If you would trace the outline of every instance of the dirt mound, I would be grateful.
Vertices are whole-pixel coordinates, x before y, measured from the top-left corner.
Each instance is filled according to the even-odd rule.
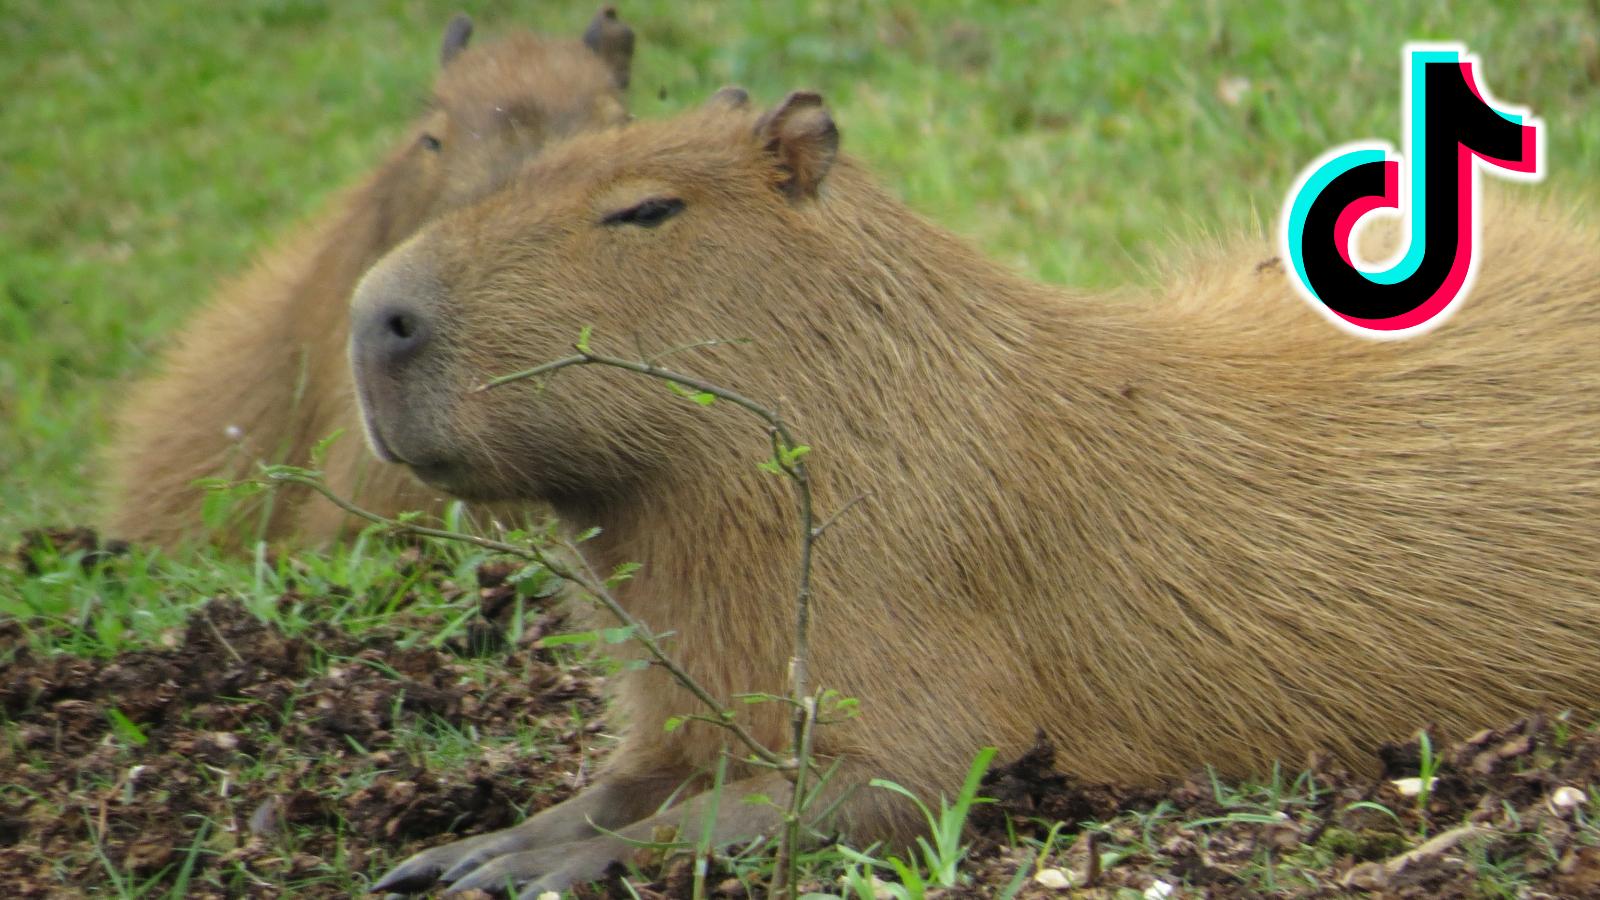
[[[462,637],[435,648],[417,642],[424,626],[398,623],[356,635],[324,625],[291,635],[265,623],[238,601],[219,596],[199,608],[165,646],[98,660],[41,653],[16,621],[0,627],[0,756],[0,865],[7,897],[74,897],[92,889],[136,893],[152,886],[189,897],[351,896],[400,857],[456,836],[501,828],[572,793],[593,763],[601,712],[598,677],[562,666],[527,639],[561,627],[559,614],[539,609],[516,644],[506,639],[516,565],[491,561],[477,568],[478,613]],[[1380,777],[1357,776],[1314,760],[1307,772],[1248,788],[1219,784],[1202,774],[1162,791],[1080,783],[1047,742],[989,773],[981,792],[996,802],[975,806],[968,884],[942,890],[946,898],[997,896],[1013,886],[1020,897],[1339,896],[1367,892],[1386,897],[1600,897],[1600,734],[1567,718],[1536,716],[1441,749],[1416,741],[1382,748]],[[14,558],[24,571],[39,575],[41,553],[72,565],[102,565],[122,551],[81,528],[31,534]],[[642,897],[688,897],[693,873],[681,860],[645,869],[655,881],[631,887]],[[724,865],[712,882],[716,896],[745,897],[755,882]],[[587,898],[626,894],[615,881],[578,892]],[[289,592],[279,604],[335,601]],[[427,565],[408,550],[396,565]],[[839,886],[814,879],[808,888],[836,892]]]
[[[196,611],[171,649],[134,651],[109,660],[40,655],[22,642],[18,629],[0,629],[0,653],[15,654],[0,679],[0,713],[9,724],[10,740],[0,744],[0,854],[8,897],[64,897],[121,878],[187,884],[186,896],[279,896],[291,884],[304,896],[348,896],[353,878],[419,841],[504,827],[570,793],[600,712],[596,685],[528,652],[508,654],[496,667],[470,667],[460,654],[403,645],[395,632],[351,636],[326,627],[292,638],[265,624],[236,601],[219,597]],[[409,728],[457,729],[465,735],[507,736],[531,725],[543,725],[538,752],[492,754],[444,774],[396,737],[402,718]]]

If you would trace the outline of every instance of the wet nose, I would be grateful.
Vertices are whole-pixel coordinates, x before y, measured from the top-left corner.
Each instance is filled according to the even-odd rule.
[[[433,328],[427,313],[416,304],[398,301],[379,304],[365,314],[365,319],[355,330],[359,356],[364,357],[371,364],[386,372],[393,372],[418,356],[432,339]]]
[[[350,311],[350,354],[357,376],[392,378],[400,374],[406,366],[421,357],[436,338],[437,326],[433,305],[438,287],[427,268],[411,259],[414,255],[398,251],[370,269],[355,290]]]

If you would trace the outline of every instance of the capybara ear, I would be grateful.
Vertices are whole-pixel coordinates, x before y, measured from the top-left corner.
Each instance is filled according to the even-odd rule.
[[[784,177],[779,186],[794,200],[814,197],[837,155],[840,134],[818,93],[806,91],[796,91],[789,94],[778,106],[761,117],[755,128],[756,135],[764,150],[773,156]]]
[[[739,110],[745,108],[749,102],[749,93],[741,87],[731,85],[718,89],[706,102],[707,108],[723,108],[731,110]]]
[[[447,65],[468,45],[473,29],[472,19],[464,13],[457,13],[448,22],[440,45],[440,66]]]
[[[619,88],[626,88],[630,82],[631,64],[635,40],[633,30],[619,20],[615,6],[607,5],[598,11],[583,35],[584,43],[600,57],[612,71],[613,79]]]

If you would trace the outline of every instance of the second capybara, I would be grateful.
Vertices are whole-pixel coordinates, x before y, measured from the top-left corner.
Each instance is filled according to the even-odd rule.
[[[458,14],[445,29],[429,109],[375,172],[335,201],[329,211],[223,291],[186,326],[157,364],[156,374],[138,386],[119,411],[115,437],[105,456],[109,477],[106,530],[122,538],[169,547],[198,537],[234,548],[258,539],[324,542],[352,525],[334,505],[305,490],[284,489],[240,503],[223,526],[209,529],[201,517],[207,493],[194,482],[205,477],[247,478],[259,462],[309,465],[312,447],[341,428],[345,433],[323,461],[330,487],[381,513],[439,509],[441,496],[398,467],[378,464],[362,447],[346,355],[349,296],[365,269],[435,216],[489,193],[552,138],[621,123],[627,116],[624,102],[634,38],[609,6],[598,13],[581,40],[552,39],[521,32],[480,47],[469,45],[472,23]]]
[[[716,338],[749,341],[671,356],[673,367],[778,407],[805,443],[820,516],[860,498],[817,546],[811,640],[813,685],[860,699],[860,717],[818,728],[816,747],[848,794],[835,824],[856,841],[907,841],[921,821],[866,780],[884,776],[928,798],[952,794],[980,746],[1016,757],[1044,731],[1064,768],[1088,780],[1158,780],[1209,765],[1236,777],[1327,749],[1350,766],[1428,722],[1457,737],[1538,708],[1596,707],[1600,683],[1600,235],[1549,205],[1501,203],[1486,217],[1476,288],[1432,334],[1401,342],[1366,341],[1336,330],[1294,294],[1265,239],[1196,255],[1149,295],[1108,297],[1032,282],[991,261],[887,195],[839,146],[838,129],[817,95],[798,93],[764,116],[724,103],[678,118],[577,137],[550,151],[499,193],[440,220],[365,276],[352,308],[352,359],[372,448],[441,489],[469,499],[550,503],[575,528],[599,527],[588,548],[598,571],[642,563],[619,596],[699,682],[719,697],[785,691],[800,540],[789,486],[756,466],[773,451],[768,435],[739,408],[685,404],[650,377],[592,366],[475,393],[475,384],[567,355],[587,327],[595,350],[630,357]],[[395,868],[379,886],[413,891],[441,877],[459,889],[525,881],[534,892],[597,876],[628,845],[599,828],[642,839],[677,813],[654,810],[685,782],[702,786],[730,739],[699,721],[669,731],[667,717],[704,710],[658,667],[616,679],[625,738],[594,785],[514,828],[425,851]],[[720,791],[715,839],[744,838],[778,824],[776,808],[741,797],[786,795],[783,777],[751,767]],[[787,709],[734,704],[752,732],[773,749],[787,745]]]

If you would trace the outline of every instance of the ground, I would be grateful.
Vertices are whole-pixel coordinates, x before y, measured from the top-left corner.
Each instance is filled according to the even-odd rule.
[[[558,665],[550,652],[506,645],[509,566],[479,564],[476,582],[459,589],[414,553],[401,557],[418,569],[420,590],[469,593],[479,621],[437,648],[405,644],[406,617],[358,637],[324,625],[290,637],[231,598],[209,599],[150,647],[95,659],[37,652],[39,634],[15,622],[0,626],[0,653],[12,659],[0,681],[0,720],[7,724],[0,765],[8,783],[0,791],[0,870],[9,873],[8,896],[72,897],[79,886],[100,885],[125,895],[151,881],[184,896],[344,896],[402,849],[453,831],[473,832],[512,825],[529,811],[560,800],[582,783],[590,758],[608,742],[600,734],[600,676],[578,667]],[[115,573],[115,555],[83,550],[99,542],[83,529],[30,539],[60,545],[67,555],[19,550],[16,563],[36,577],[48,577],[52,565],[90,565]],[[397,730],[471,744],[476,758],[443,774]],[[554,614],[535,613],[520,624],[525,645],[560,624]],[[289,589],[275,601],[285,607],[324,600]]]
[[[0,864],[9,897],[69,898],[88,888],[119,896],[228,897],[337,897],[359,892],[403,855],[451,838],[505,827],[580,788],[609,743],[602,714],[603,673],[542,644],[565,624],[548,599],[517,589],[509,561],[473,562],[471,582],[457,584],[453,562],[413,546],[398,555],[410,596],[451,595],[471,617],[444,640],[417,642],[416,634],[438,635],[438,622],[400,603],[386,625],[357,634],[324,624],[289,635],[228,596],[207,600],[149,647],[98,657],[40,652],[57,624],[0,624],[0,653],[12,660],[0,680],[0,772]],[[1566,716],[1538,715],[1436,750],[1417,741],[1382,748],[1367,774],[1355,775],[1322,761],[1248,785],[1221,784],[1203,773],[1163,788],[1081,784],[1060,773],[1048,744],[992,768],[970,817],[971,849],[946,897],[1053,896],[1069,884],[1088,897],[1148,897],[1164,883],[1183,896],[1327,897],[1369,892],[1391,897],[1600,897],[1600,732]],[[110,579],[139,562],[80,529],[30,537],[13,554],[12,570],[35,582],[88,566]],[[692,897],[689,862],[642,856],[638,866],[583,896]],[[717,896],[758,896],[762,864],[752,857],[717,863],[711,883]],[[824,853],[809,871],[811,890],[836,890],[839,860]],[[280,608],[341,601],[289,586],[273,600]],[[1425,797],[1401,791],[1424,767],[1433,774]]]

